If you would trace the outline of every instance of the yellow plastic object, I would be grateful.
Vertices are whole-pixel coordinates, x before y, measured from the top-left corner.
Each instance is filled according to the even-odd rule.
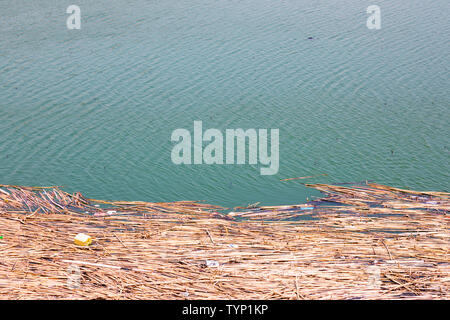
[[[74,242],[76,245],[83,246],[89,246],[92,242],[92,238],[88,235],[82,233],[78,233],[80,234],[77,234],[74,240]]]

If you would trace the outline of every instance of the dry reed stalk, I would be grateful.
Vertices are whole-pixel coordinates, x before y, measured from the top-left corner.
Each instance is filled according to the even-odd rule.
[[[4,237],[0,242],[0,294],[3,299],[315,299],[446,299],[450,298],[449,222],[448,217],[449,195],[442,192],[417,192],[372,184],[348,187],[319,184],[310,186],[327,193],[325,197],[305,205],[252,208],[237,212],[234,217],[222,214],[219,207],[192,201],[165,203],[88,200],[78,193],[70,195],[59,189],[0,185],[0,234]],[[73,244],[74,235],[83,232],[94,238],[90,247],[79,247]],[[323,202],[330,200],[340,205],[330,206]],[[104,205],[96,208],[95,203]]]

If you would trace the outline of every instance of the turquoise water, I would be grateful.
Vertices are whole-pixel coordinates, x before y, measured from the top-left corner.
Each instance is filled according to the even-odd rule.
[[[325,173],[329,175],[300,181],[330,183],[370,180],[399,187],[449,191],[450,147],[449,123],[450,7],[448,0],[424,1],[270,1],[266,0],[214,1],[210,0],[120,1],[43,1],[0,1],[0,183],[28,185],[63,185],[67,191],[80,191],[88,197],[108,199],[160,201],[184,200],[202,200],[226,206],[243,205],[260,201],[264,204],[298,203],[317,193],[304,187],[298,181],[280,182],[284,178],[307,176]],[[261,176],[256,165],[174,165],[171,160],[171,132],[178,128],[193,129],[193,120],[202,120],[204,128],[280,128],[280,171],[274,176]],[[373,3],[381,7],[382,29],[368,30],[366,8]],[[66,9],[71,3],[81,7],[81,30],[68,30]]]

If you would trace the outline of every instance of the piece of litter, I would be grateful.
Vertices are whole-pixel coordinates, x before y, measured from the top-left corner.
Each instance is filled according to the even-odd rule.
[[[92,238],[88,235],[81,233],[78,233],[74,239],[74,243],[77,245],[82,246],[89,246],[92,242]]]
[[[228,246],[232,248],[237,248],[237,245],[233,244],[229,244]]]
[[[209,267],[219,267],[219,262],[218,262],[214,260],[206,260],[206,266]]]
[[[114,210],[113,210],[109,210],[105,213],[110,214],[114,214],[118,212]]]

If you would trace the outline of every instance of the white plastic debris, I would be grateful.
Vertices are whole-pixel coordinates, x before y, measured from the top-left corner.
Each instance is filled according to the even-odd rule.
[[[219,267],[219,262],[214,260],[206,260],[206,266],[209,267]]]

